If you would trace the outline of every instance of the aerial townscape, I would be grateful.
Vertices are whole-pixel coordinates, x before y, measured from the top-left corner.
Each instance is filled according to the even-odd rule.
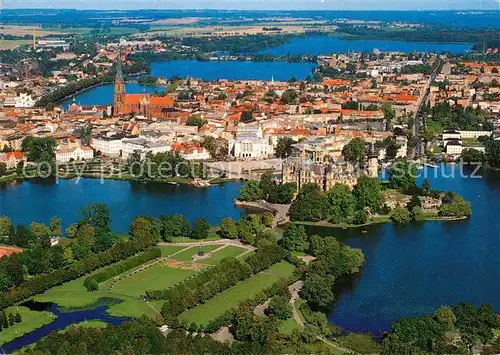
[[[7,354],[314,354],[335,355],[500,354],[500,21],[499,2],[484,0],[479,11],[473,1],[436,1],[434,5],[418,0],[407,8],[395,1],[367,2],[369,9],[345,8],[323,1],[314,6],[298,0],[296,9],[277,0],[229,9],[225,0],[210,5],[188,0],[180,9],[147,10],[148,5],[122,1],[94,10],[82,1],[51,1],[47,3],[4,1],[0,16],[0,352]]]

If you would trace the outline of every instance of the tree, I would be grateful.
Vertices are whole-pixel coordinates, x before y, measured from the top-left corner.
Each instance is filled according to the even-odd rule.
[[[290,207],[289,211],[290,219],[293,221],[321,221],[327,217],[328,207],[328,202],[325,194],[322,193],[318,185],[314,184],[304,184],[301,189],[297,197]]]
[[[255,120],[251,111],[243,111],[241,114],[240,121],[244,123],[249,123],[255,121]]]
[[[330,206],[329,213],[328,211],[330,223],[340,223],[345,221],[353,216],[356,206],[356,199],[348,186],[344,184],[335,184],[327,193],[327,199]]]
[[[354,138],[345,146],[342,152],[343,156],[344,156],[345,160],[353,164],[358,163],[365,161],[366,155],[365,147],[365,143],[362,139],[358,138]]]
[[[298,97],[298,93],[295,90],[291,89],[288,89],[284,91],[281,97],[281,103],[285,105],[293,104]]]
[[[280,244],[286,249],[290,251],[295,251],[302,252],[307,249],[307,235],[305,231],[304,226],[292,223],[287,225],[284,230],[282,239],[280,240]]]
[[[414,190],[416,186],[417,170],[415,164],[414,164],[403,158],[398,158],[394,163],[390,170],[390,182],[392,187],[404,193]]]
[[[14,229],[11,221],[9,217],[5,216],[0,216],[0,237],[12,236]]]
[[[472,213],[471,207],[471,203],[459,195],[454,193],[450,197],[444,196],[443,203],[440,208],[440,215],[446,217],[456,217],[460,218],[465,217],[469,217]]]
[[[91,204],[86,206],[82,208],[80,212],[83,220],[84,221],[92,226],[97,230],[101,231],[102,230],[109,230],[110,218],[108,207],[103,203],[97,203]]]
[[[301,288],[300,294],[301,298],[305,299],[307,302],[317,307],[327,307],[331,305],[335,299],[334,294],[332,289],[333,285],[335,279],[330,275],[326,275],[312,274],[307,276],[302,289]]]
[[[470,164],[475,164],[482,163],[486,162],[487,159],[485,153],[476,149],[464,149],[462,152],[461,157],[465,163]]]
[[[192,238],[200,240],[201,239],[205,239],[209,236],[210,226],[208,222],[205,218],[202,218],[195,221],[192,231]]]
[[[22,143],[22,148],[24,152],[28,151],[27,160],[34,162],[51,162],[55,157],[55,151],[57,144],[53,138],[42,138],[29,136],[24,139]]]
[[[436,311],[435,316],[437,321],[444,326],[446,331],[450,331],[454,329],[456,318],[451,308],[446,306],[442,306]]]
[[[7,166],[4,162],[0,163],[0,177],[5,175],[7,172]]]
[[[282,296],[274,296],[269,303],[268,310],[267,310],[269,315],[273,315],[277,318],[281,320],[286,320],[292,316],[292,309],[289,298]]]
[[[486,143],[485,146],[485,151],[486,159],[489,165],[494,168],[500,168],[500,141],[498,140],[494,140],[490,138]]]
[[[356,185],[353,193],[357,201],[358,209],[363,209],[368,206],[373,212],[377,212],[382,204],[382,198],[381,187],[380,182],[378,178],[371,178],[366,175],[361,175],[358,179],[357,185]]]
[[[30,233],[38,240],[42,240],[49,237],[51,235],[51,231],[49,227],[48,227],[44,224],[43,223],[31,222],[29,228]]]
[[[189,126],[195,126],[199,128],[205,124],[205,122],[201,117],[193,116],[189,116],[186,122],[186,125]]]
[[[398,205],[391,212],[390,216],[392,220],[396,223],[401,225],[406,224],[410,222],[412,218],[410,212],[405,208]]]
[[[92,247],[95,243],[96,239],[95,238],[95,231],[94,227],[89,224],[85,223],[83,223],[78,227],[78,231],[76,233],[75,237],[79,245],[80,245],[87,248],[92,248]]]
[[[20,313],[16,312],[15,317],[15,322],[17,323],[21,323],[22,321],[22,317]]]
[[[423,211],[421,207],[419,206],[414,206],[411,210],[411,217],[413,221],[418,222],[424,220],[425,216]]]
[[[171,216],[160,216],[159,220],[160,226],[160,233],[163,240],[167,241],[171,241],[175,238],[182,237],[189,237],[191,233],[191,229],[188,221],[185,216],[181,215],[175,215]]]
[[[293,151],[293,147],[292,146],[295,142],[293,139],[289,138],[280,138],[277,143],[275,150],[275,155],[280,158],[284,158],[292,156]]]
[[[234,222],[232,218],[228,217],[223,219],[222,219],[219,232],[222,237],[230,239],[234,239],[237,238],[238,232],[238,230],[236,222]]]
[[[253,180],[249,180],[244,182],[244,184],[240,191],[239,197],[238,199],[242,201],[255,201],[260,200],[264,198],[264,194],[262,190],[260,182]]]
[[[50,230],[52,234],[57,236],[61,235],[61,219],[56,217],[52,217],[50,223]]]
[[[363,210],[359,210],[357,211],[356,211],[353,217],[352,223],[355,225],[361,225],[366,224],[368,220],[368,216],[366,212]]]
[[[159,231],[155,227],[150,217],[136,217],[132,222],[130,228],[130,233],[135,240],[139,241],[145,245],[152,245],[156,243],[159,239]]]

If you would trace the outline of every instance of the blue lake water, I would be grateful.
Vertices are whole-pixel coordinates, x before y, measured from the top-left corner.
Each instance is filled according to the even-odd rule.
[[[399,227],[392,224],[385,224],[363,228],[367,230],[369,234],[361,234],[362,229],[345,231],[339,230],[327,232],[323,230],[321,234],[329,234],[338,237],[354,247],[361,248],[365,255],[365,264],[361,273],[352,279],[343,289],[329,316],[330,321],[350,331],[379,333],[389,329],[392,322],[404,317],[431,314],[442,305],[455,305],[459,302],[490,303],[496,312],[500,311],[500,239],[500,173],[486,173],[482,179],[460,178],[458,166],[446,166],[435,173],[448,175],[455,174],[454,178],[435,177],[428,169],[431,188],[447,191],[453,190],[472,202],[473,215],[469,220],[450,222],[430,222]]]
[[[472,202],[473,216],[468,220],[452,222],[428,222],[400,227],[390,224],[382,224],[354,230],[321,229],[321,234],[335,236],[352,246],[363,249],[366,260],[362,271],[343,285],[329,316],[330,321],[352,331],[379,333],[389,329],[391,323],[403,317],[433,313],[441,305],[454,305],[460,302],[489,303],[500,313],[500,260],[498,256],[500,246],[500,174],[491,172],[478,179],[460,177],[458,166],[448,165],[439,170],[426,170],[433,189],[454,190]],[[75,180],[63,180],[56,184],[52,182],[26,182],[15,185],[1,185],[0,194],[1,201],[0,215],[7,215],[16,223],[28,224],[32,221],[47,222],[55,215],[62,217],[64,228],[78,219],[78,210],[84,205],[94,202],[105,202],[110,208],[113,230],[122,233],[127,232],[131,220],[137,215],[184,214],[191,222],[203,216],[216,225],[224,217],[239,218],[246,212],[232,205],[241,185],[239,181],[218,187],[200,188],[154,184],[145,185],[131,182],[106,180],[102,185],[99,180],[84,179],[75,185]],[[435,171],[440,175],[432,176],[431,171]],[[367,230],[368,234],[362,234],[363,229]],[[318,229],[309,232],[319,233]]]
[[[333,53],[362,52],[372,52],[375,48],[384,51],[413,52],[434,52],[439,53],[443,52],[462,53],[469,51],[473,45],[469,44],[443,43],[411,42],[379,40],[347,40],[334,36],[319,36],[317,37],[312,37],[293,39],[289,43],[277,48],[273,48],[260,51],[261,54],[269,53],[273,55],[303,54],[308,55],[317,55]]]
[[[233,182],[206,188],[196,188],[185,185],[175,185],[151,183],[145,184],[135,182],[106,180],[101,184],[100,179],[82,179],[78,182],[74,180],[60,180],[57,184],[49,180],[29,181],[20,183],[0,184],[0,215],[6,215],[10,217],[15,225],[22,224],[28,226],[31,221],[49,223],[52,216],[57,216],[62,219],[63,229],[78,220],[81,207],[91,203],[103,202],[107,205],[110,211],[112,222],[112,230],[119,233],[127,233],[131,222],[135,217],[141,215],[158,216],[164,214],[184,214],[191,223],[200,218],[205,217],[213,225],[218,225],[223,217],[231,217],[237,220],[244,214],[246,210],[234,206],[234,201],[239,194],[240,182]]]

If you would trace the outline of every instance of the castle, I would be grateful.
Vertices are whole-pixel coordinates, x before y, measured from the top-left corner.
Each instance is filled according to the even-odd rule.
[[[118,56],[117,71],[115,82],[114,94],[113,113],[116,116],[120,116],[133,114],[143,116],[149,119],[156,117],[166,117],[172,109],[174,105],[174,100],[170,97],[166,96],[162,97],[149,94],[127,94],[126,92],[121,61],[121,56],[120,52]]]

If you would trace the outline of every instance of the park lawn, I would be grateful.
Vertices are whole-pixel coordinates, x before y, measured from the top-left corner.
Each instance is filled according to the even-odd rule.
[[[261,273],[264,273],[268,275],[271,275],[281,277],[288,277],[292,276],[295,269],[295,266],[285,261],[284,261],[277,263],[272,266],[268,269],[265,270]]]
[[[287,335],[291,335],[294,330],[300,330],[300,328],[296,321],[292,317],[280,322],[278,329],[280,333]]]
[[[159,247],[161,251],[161,256],[163,257],[167,257],[170,255],[179,251],[188,248],[185,246],[159,246]]]
[[[245,249],[240,247],[234,246],[227,246],[222,249],[214,253],[210,258],[206,259],[205,258],[202,262],[206,264],[215,265],[219,263],[224,259],[230,257],[236,257],[240,255],[247,250]]]
[[[10,312],[15,315],[16,312],[20,313],[22,319],[22,323],[16,323],[11,327],[3,329],[0,333],[0,345],[11,341],[16,338],[20,337],[27,333],[29,333],[51,322],[57,318],[55,315],[50,312],[44,311],[41,312],[37,311],[33,311],[26,307],[20,306],[12,306],[5,309],[7,316]]]
[[[196,307],[181,314],[179,319],[185,321],[189,324],[193,322],[198,325],[206,325],[219,316],[228,310],[236,308],[242,300],[254,298],[260,292],[269,287],[274,283],[281,278],[278,274],[289,272],[293,272],[294,266],[285,262],[281,262],[268,269],[241,282],[217,295],[202,305]],[[289,265],[278,265],[284,263]],[[272,274],[267,274],[269,272]]]
[[[184,270],[170,267],[162,263],[142,270],[133,275],[125,277],[116,282],[114,286],[109,289],[109,292],[133,297],[138,297],[144,294],[146,290],[157,290],[166,289],[192,276],[197,273],[197,271],[191,270]]]
[[[200,246],[191,246],[191,247],[182,252],[171,257],[171,259],[182,261],[191,261],[192,256],[198,253],[200,249]],[[207,253],[218,248],[222,246],[223,245],[202,245],[203,249],[204,252]]]
[[[123,302],[112,305],[108,308],[107,313],[112,316],[119,317],[131,317],[138,318],[144,315],[152,319],[156,319],[156,314],[155,307],[151,307],[147,302],[139,299],[127,298],[123,298]],[[162,309],[157,309],[158,313]]]

